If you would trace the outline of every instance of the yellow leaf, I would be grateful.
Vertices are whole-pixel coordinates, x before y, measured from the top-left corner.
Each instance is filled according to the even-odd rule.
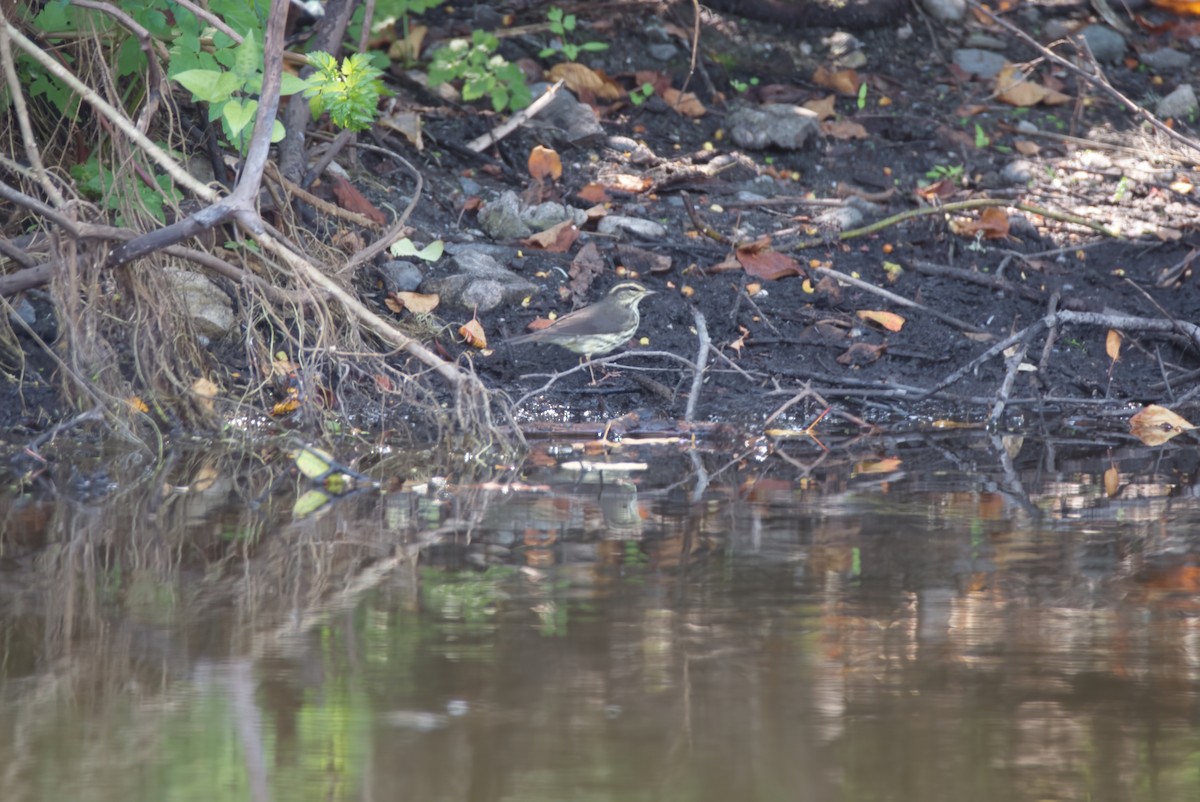
[[[1116,330],[1111,329],[1107,331],[1106,344],[1106,352],[1110,359],[1115,362],[1119,359],[1121,345],[1122,343],[1122,335]]]
[[[403,303],[405,308],[414,313],[429,313],[436,309],[440,302],[440,296],[436,294],[424,294],[412,292],[405,292],[401,291],[393,294],[394,297]]]
[[[602,100],[611,101],[620,99],[625,93],[621,87],[605,75],[593,70],[586,66],[575,62],[566,62],[555,65],[547,74],[547,79],[551,81],[562,80],[568,89],[576,94],[587,92]]]
[[[836,100],[836,95],[829,95],[822,99],[809,101],[804,104],[805,108],[817,114],[818,121],[822,121],[836,116],[835,104]]]
[[[1164,443],[1185,431],[1193,430],[1195,427],[1182,417],[1170,410],[1157,405],[1149,405],[1130,418],[1130,430],[1133,435],[1147,445],[1154,446]]]
[[[903,327],[906,322],[904,318],[894,313],[876,310],[859,310],[856,315],[861,319],[875,323],[892,332],[899,332]]]
[[[562,175],[562,164],[559,155],[552,149],[537,144],[531,151],[528,160],[528,169],[532,177],[537,181],[541,181],[548,177],[553,180],[558,180]]]
[[[140,397],[135,395],[136,396],[130,396],[127,400],[127,404],[133,411],[145,414],[149,412],[149,408],[146,404]]]
[[[694,93],[684,92],[668,87],[662,91],[662,97],[672,109],[685,116],[693,118],[697,118],[706,114],[707,110]]]
[[[1118,494],[1120,483],[1120,477],[1118,469],[1114,466],[1110,466],[1104,473],[1103,478],[1105,491],[1108,498],[1113,498]]]
[[[199,403],[202,408],[209,412],[213,411],[214,406],[213,401],[219,393],[219,389],[216,384],[205,378],[201,378],[194,381],[191,386],[192,393],[199,399]]]

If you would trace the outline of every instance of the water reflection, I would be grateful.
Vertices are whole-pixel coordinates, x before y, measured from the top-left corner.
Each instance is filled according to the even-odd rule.
[[[289,502],[248,471],[175,496],[159,487],[109,503],[18,498],[7,508],[0,566],[0,800],[320,799],[375,800],[683,799],[950,800],[1194,799],[1200,642],[1195,595],[1200,579],[1194,456],[1183,450],[1119,450],[1100,459],[1040,443],[1006,451],[985,438],[925,444],[873,443],[869,453],[762,459],[631,449],[620,460],[647,466],[579,475],[552,467],[527,471],[521,484],[458,478],[346,499],[321,516],[289,521]],[[188,488],[202,466],[184,464],[171,486]]]

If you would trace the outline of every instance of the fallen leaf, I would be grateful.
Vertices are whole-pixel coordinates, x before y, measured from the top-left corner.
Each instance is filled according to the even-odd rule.
[[[1182,433],[1196,428],[1191,423],[1172,411],[1158,405],[1149,405],[1130,418],[1130,432],[1148,446],[1160,445]]]
[[[957,192],[958,188],[954,182],[948,179],[943,179],[922,187],[918,187],[915,191],[918,197],[926,201],[931,202],[943,200],[950,197]]]
[[[869,364],[879,359],[886,350],[886,343],[873,344],[861,342],[853,345],[837,357],[836,361],[841,364],[846,365],[860,366]]]
[[[639,273],[661,273],[669,271],[672,265],[672,260],[669,255],[655,252],[630,245],[618,244],[617,253],[619,263]]]
[[[1110,466],[1104,473],[1103,480],[1106,496],[1111,499],[1116,497],[1120,486],[1120,475],[1118,469],[1114,466]]]
[[[1118,361],[1122,342],[1122,336],[1120,332],[1111,328],[1107,333],[1106,340],[1106,352],[1110,359],[1114,362]]]
[[[381,114],[376,121],[383,126],[392,129],[406,138],[418,152],[423,151],[422,119],[419,113],[408,108],[397,105],[394,110]]]
[[[1040,154],[1040,146],[1036,143],[1029,140],[1019,139],[1014,142],[1014,149],[1022,155],[1029,156],[1034,156]]]
[[[974,237],[980,234],[987,239],[1004,239],[1009,237],[1009,219],[1007,213],[999,207],[987,207],[981,213],[977,220],[951,220],[950,229],[955,233],[967,237]]]
[[[478,319],[473,319],[459,328],[459,333],[463,338],[466,343],[478,349],[486,349],[488,345],[486,335]]]
[[[611,198],[604,186],[596,183],[589,183],[583,187],[576,193],[579,198],[589,203],[598,204],[610,202]]]
[[[891,473],[898,470],[902,467],[903,461],[901,458],[895,457],[893,458],[879,458],[862,460],[853,467],[853,474],[872,474]]]
[[[412,24],[408,26],[408,37],[394,40],[388,50],[388,58],[393,61],[400,61],[406,63],[414,62],[418,59],[423,41],[428,31],[428,26]]]
[[[653,181],[649,177],[626,174],[615,174],[601,179],[602,183],[609,189],[632,194],[640,194],[653,186]]]
[[[997,75],[995,81],[995,95],[998,100],[1013,106],[1026,107],[1038,104],[1055,105],[1070,101],[1070,97],[1058,91],[1031,80],[1014,65],[1008,63]]]
[[[688,92],[681,92],[673,88],[668,87],[661,92],[662,97],[671,108],[686,117],[697,118],[704,116],[708,111],[694,93]]]
[[[622,87],[606,75],[577,62],[565,62],[557,64],[548,71],[546,77],[551,82],[562,80],[567,88],[576,94],[586,92],[601,100],[614,101],[624,97],[625,93]]]
[[[737,261],[748,275],[765,280],[771,281],[790,276],[804,275],[803,269],[797,260],[784,254],[769,249],[761,250],[739,248],[736,253]]]
[[[134,395],[127,398],[126,401],[128,407],[133,411],[145,414],[149,412],[149,408],[145,402],[138,396]]]
[[[862,82],[855,71],[850,69],[831,71],[820,65],[814,72],[812,82],[827,89],[831,89],[843,95],[856,96]]]
[[[824,98],[817,100],[810,100],[802,105],[803,107],[817,114],[818,121],[822,121],[836,116],[835,105],[836,99],[836,95],[829,95]]]
[[[828,121],[821,124],[822,132],[839,140],[866,139],[870,136],[864,126],[852,120],[842,120],[838,121]]]
[[[205,378],[199,378],[194,381],[191,386],[191,391],[197,398],[201,407],[210,412],[213,411],[214,405],[213,401],[219,393],[219,387],[211,381]]]
[[[553,149],[537,145],[532,148],[528,160],[528,171],[536,181],[542,181],[547,178],[556,181],[562,177],[562,164],[559,155]]]
[[[436,294],[424,294],[413,292],[398,291],[393,293],[389,293],[388,300],[394,299],[400,303],[400,309],[395,311],[401,311],[405,309],[415,314],[431,313],[440,304],[440,296]],[[387,305],[392,308],[391,304]]]
[[[365,196],[345,178],[340,176],[333,176],[331,187],[336,200],[342,208],[364,216],[381,226],[386,223],[386,217],[382,212],[367,200]]]
[[[548,229],[537,233],[521,242],[526,245],[544,250],[553,253],[564,253],[572,247],[581,233],[572,220],[565,220]]]
[[[873,322],[892,332],[900,332],[906,321],[902,316],[891,312],[876,310],[861,310],[856,313],[860,319]]]

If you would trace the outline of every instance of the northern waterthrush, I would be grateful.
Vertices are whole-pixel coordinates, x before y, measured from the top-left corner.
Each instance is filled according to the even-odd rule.
[[[584,356],[589,360],[594,356],[607,354],[629,341],[637,331],[640,321],[638,305],[644,297],[655,293],[637,282],[623,282],[614,286],[603,299],[562,316],[546,327],[507,340],[507,344],[546,343],[557,345]]]

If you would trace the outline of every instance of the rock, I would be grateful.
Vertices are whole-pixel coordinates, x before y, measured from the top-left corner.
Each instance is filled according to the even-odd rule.
[[[862,212],[851,206],[829,208],[817,216],[815,221],[821,230],[840,232],[856,228],[862,224],[864,218]]]
[[[1197,98],[1192,85],[1184,84],[1159,101],[1156,107],[1156,115],[1161,119],[1171,118],[1182,119],[1197,112]]]
[[[377,268],[383,281],[384,287],[388,292],[398,292],[415,291],[424,278],[424,274],[416,264],[408,261],[395,260],[384,263]]]
[[[608,215],[600,220],[597,226],[597,232],[607,235],[622,234],[629,234],[644,240],[654,240],[663,238],[668,234],[664,226],[656,222],[639,218],[617,215]]]
[[[452,275],[427,278],[421,285],[422,292],[439,294],[442,304],[467,310],[489,311],[503,304],[517,303],[526,296],[536,291],[536,285],[504,267],[490,255],[481,250],[462,249],[452,257],[451,262],[459,272]]]
[[[1024,186],[1034,179],[1038,167],[1031,161],[1024,159],[1015,159],[1003,168],[1000,176],[1003,181],[1011,185]]]
[[[534,119],[534,124],[553,127],[559,130],[568,143],[579,146],[587,146],[604,140],[606,134],[595,113],[590,106],[578,102],[572,93],[563,86],[547,106]],[[544,90],[539,91],[535,86],[534,96],[538,97]],[[542,83],[542,87],[549,86]]]
[[[1159,72],[1183,70],[1190,65],[1191,56],[1173,48],[1165,47],[1153,52],[1143,53],[1138,57],[1141,63]]]
[[[496,199],[485,205],[478,215],[479,223],[488,236],[496,240],[509,240],[526,238],[533,233],[521,218],[520,202],[515,192],[507,190]]]
[[[206,276],[182,268],[163,267],[162,274],[184,306],[197,333],[215,339],[231,332],[237,323],[230,297]]]
[[[668,43],[653,44],[648,47],[647,52],[652,58],[659,61],[667,62],[678,56],[679,50],[675,45]]]
[[[787,150],[800,150],[819,133],[818,117],[816,113],[802,107],[788,104],[767,104],[759,107],[741,107],[728,114],[727,122],[731,137],[738,146],[749,149],[764,149],[768,147],[776,147]]]
[[[1119,61],[1122,57],[1127,47],[1125,39],[1121,34],[1104,25],[1095,24],[1087,26],[1078,33],[1083,37],[1096,60],[1102,63],[1111,63]]]
[[[963,48],[955,51],[952,56],[953,63],[960,69],[972,75],[987,79],[994,78],[1008,61],[1003,55],[987,50],[975,48]]]
[[[966,5],[965,0],[920,0],[920,4],[929,15],[940,22],[957,22],[964,18],[966,11]]]
[[[535,231],[543,231],[568,219],[573,221],[576,225],[581,226],[587,222],[587,214],[582,210],[574,208],[563,203],[547,202],[524,209],[520,214],[521,221]]]

